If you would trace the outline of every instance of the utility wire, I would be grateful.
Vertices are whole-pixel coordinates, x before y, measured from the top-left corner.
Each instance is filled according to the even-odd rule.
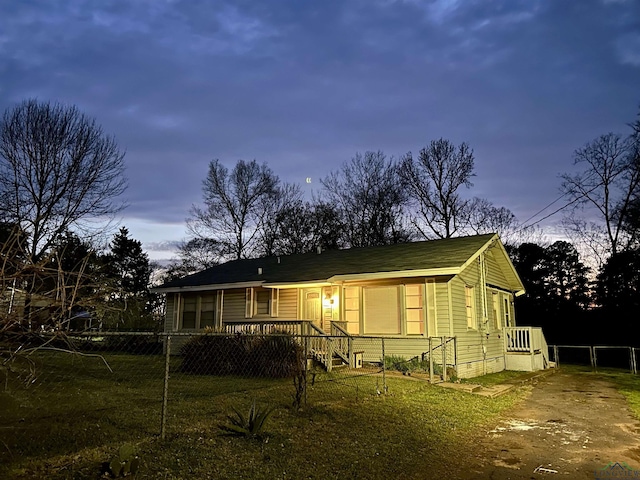
[[[585,197],[598,188],[603,185],[603,182],[600,182],[589,190],[581,194],[566,204],[538,220],[527,225],[523,225],[532,218],[533,218],[540,213],[545,210],[568,194],[564,194],[558,198],[531,217],[525,221],[518,231],[520,232],[535,225],[556,214],[566,208],[580,201]]]

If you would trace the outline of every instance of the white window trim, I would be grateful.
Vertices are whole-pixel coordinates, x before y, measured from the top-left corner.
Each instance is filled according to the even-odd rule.
[[[257,300],[256,287],[247,287],[245,290],[245,318],[253,318],[257,316]],[[268,316],[272,318],[277,318],[279,315],[279,294],[280,290],[276,288],[261,290],[270,290],[269,294]]]
[[[184,328],[184,296],[180,294],[177,295],[176,305],[177,321],[178,328],[176,330],[198,331],[204,329],[201,327],[202,309],[202,299],[203,295],[214,295],[214,328],[220,327],[222,323],[223,291],[211,292],[203,292],[197,295],[196,296],[195,324],[194,328]]]
[[[510,299],[508,295],[503,295],[503,319],[505,327],[511,327],[513,323],[513,320],[511,308],[511,303]]]
[[[477,317],[475,293],[475,288],[469,285],[465,285],[465,309],[467,328],[469,330],[478,330],[478,321]]]
[[[403,335],[411,337],[423,337],[427,335],[426,333],[428,329],[426,322],[426,290],[424,282],[419,284],[403,284],[402,287],[403,313],[404,311],[403,320]],[[407,304],[407,286],[416,286],[420,287],[420,294],[422,305],[418,308],[414,307],[410,308]],[[408,317],[408,310],[420,310],[421,312],[420,318],[421,318],[420,322],[409,322]],[[409,323],[421,323],[422,333],[409,333]]]

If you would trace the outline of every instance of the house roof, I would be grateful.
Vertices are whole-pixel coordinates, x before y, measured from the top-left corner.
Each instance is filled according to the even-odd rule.
[[[328,284],[359,280],[421,276],[454,275],[460,272],[484,251],[497,246],[501,263],[513,291],[523,291],[523,287],[496,233],[481,235],[399,244],[338,250],[327,250],[320,253],[313,253],[234,260],[164,284],[154,290],[158,292],[175,292],[189,290],[202,290],[261,285],[267,287],[283,288],[315,283]]]

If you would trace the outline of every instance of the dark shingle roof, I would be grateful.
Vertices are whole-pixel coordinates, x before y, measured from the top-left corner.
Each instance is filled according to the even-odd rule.
[[[234,260],[164,284],[159,289],[163,289],[249,282],[279,283],[322,282],[336,275],[343,275],[460,267],[493,238],[494,234],[481,235],[410,243],[339,250],[327,250],[319,254],[313,253],[274,257]],[[262,274],[258,274],[258,268],[262,268]]]

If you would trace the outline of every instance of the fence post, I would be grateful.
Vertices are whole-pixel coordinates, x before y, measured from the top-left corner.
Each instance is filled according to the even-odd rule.
[[[558,345],[554,345],[553,347],[554,355],[555,368],[559,368],[560,366],[558,353],[559,353]]]
[[[635,351],[634,347],[629,347],[631,373],[633,374],[637,374],[637,369],[635,355]]]
[[[163,400],[161,416],[161,439],[164,440],[166,433],[166,423],[167,411],[168,397],[169,383],[170,363],[171,335],[166,335],[166,347],[165,368],[164,383],[163,396]]]
[[[434,377],[433,379],[434,374],[433,363],[433,358],[432,341],[432,337],[428,337],[429,353],[429,363],[430,383],[433,384],[434,382]]]
[[[595,346],[590,346],[589,349],[591,365],[593,370],[597,370],[597,364],[596,357]]]
[[[443,336],[441,339],[442,357],[442,379],[445,383],[447,380],[447,375],[446,368],[447,370],[446,359],[447,361],[446,354],[446,337]]]
[[[309,337],[305,335],[304,340],[304,372],[305,384],[304,397],[305,407],[307,406],[308,396],[307,397],[308,383],[308,376],[309,354]]]
[[[381,339],[382,345],[382,373],[383,389],[383,393],[387,394],[386,375],[386,371],[385,350],[385,339],[383,338]]]

